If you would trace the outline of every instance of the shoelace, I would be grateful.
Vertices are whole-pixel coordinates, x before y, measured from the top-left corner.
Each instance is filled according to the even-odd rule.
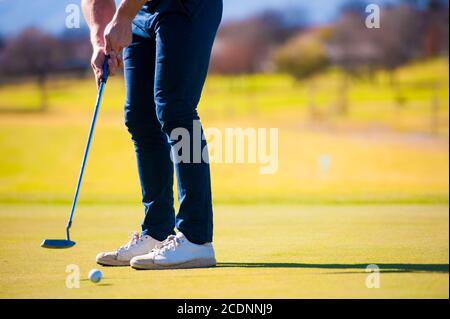
[[[165,240],[155,249],[157,252],[158,253],[162,253],[167,250],[171,249],[174,250],[179,244],[180,243],[178,238],[174,235],[169,235],[171,236],[168,236],[166,240]]]
[[[138,232],[134,232],[129,236],[130,238],[130,240],[124,245],[120,247],[119,247],[118,251],[121,250],[128,249],[134,245],[139,241],[142,240],[139,233]]]

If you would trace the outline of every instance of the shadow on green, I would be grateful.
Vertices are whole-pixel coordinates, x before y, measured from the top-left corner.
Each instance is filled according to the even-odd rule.
[[[390,264],[382,263],[360,264],[315,264],[293,263],[256,263],[234,262],[223,262],[221,263],[217,263],[217,267],[228,268],[226,267],[235,268],[299,268],[322,269],[333,269],[337,270],[356,269],[366,270],[367,266],[373,264],[379,267],[380,271],[385,273],[394,272],[426,272],[449,273],[449,264]],[[351,273],[350,271],[345,273]]]

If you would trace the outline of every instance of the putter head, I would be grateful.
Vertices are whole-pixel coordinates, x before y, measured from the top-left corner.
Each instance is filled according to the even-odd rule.
[[[46,239],[41,243],[41,247],[45,248],[56,249],[62,249],[69,248],[75,245],[76,244],[74,241],[63,239]]]

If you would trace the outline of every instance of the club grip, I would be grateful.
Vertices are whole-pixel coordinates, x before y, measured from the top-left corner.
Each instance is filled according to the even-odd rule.
[[[104,61],[102,68],[102,77],[101,81],[104,83],[106,83],[109,75],[109,71],[108,62],[110,57],[108,56],[110,55],[106,55]]]

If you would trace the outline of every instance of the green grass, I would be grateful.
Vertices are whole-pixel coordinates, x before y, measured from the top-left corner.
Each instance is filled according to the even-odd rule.
[[[97,286],[86,279],[89,270],[99,266],[95,264],[95,253],[107,249],[112,249],[124,243],[128,231],[135,229],[140,222],[141,210],[139,206],[79,206],[72,234],[78,245],[68,250],[48,250],[38,247],[43,238],[63,236],[65,219],[70,207],[49,205],[0,205],[0,298],[226,298],[448,298],[449,224],[448,205],[376,205],[348,206],[217,206],[215,213],[215,247],[219,266],[211,269],[151,271],[136,271],[129,268],[101,268],[105,279]],[[365,284],[367,276],[365,267],[369,264],[376,264],[381,268],[380,289],[368,289]],[[66,289],[66,267],[69,263],[80,266],[80,289]]]
[[[216,203],[257,203],[261,202],[284,203],[401,203],[448,202],[448,145],[444,140],[406,135],[375,133],[360,134],[355,132],[329,131],[313,131],[296,127],[292,119],[267,121],[245,119],[223,122],[208,121],[205,126],[223,129],[227,127],[279,127],[279,169],[275,175],[259,175],[260,164],[212,164],[214,199]],[[71,200],[78,172],[87,132],[90,113],[74,115],[46,113],[41,115],[8,115],[0,118],[0,145],[4,155],[0,159],[0,202],[67,202]],[[80,199],[84,202],[99,203],[119,202],[124,203],[138,202],[140,194],[132,143],[120,117],[101,113],[100,118],[93,142]],[[331,165],[328,173],[321,172],[319,162],[323,153],[330,157]]]

